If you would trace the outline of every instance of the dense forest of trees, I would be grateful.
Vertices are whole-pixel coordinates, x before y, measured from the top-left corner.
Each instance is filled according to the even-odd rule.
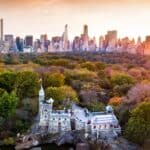
[[[13,137],[15,137],[17,133],[23,133],[27,131],[32,123],[33,119],[37,114],[38,110],[38,93],[40,86],[40,79],[42,78],[44,87],[46,92],[46,99],[51,97],[55,99],[54,107],[58,109],[66,107],[69,107],[72,102],[75,102],[84,107],[88,108],[92,111],[103,111],[106,105],[112,105],[123,129],[123,136],[136,143],[141,145],[150,140],[150,61],[150,57],[127,54],[117,54],[80,53],[44,54],[39,54],[41,55],[31,54],[12,54],[0,55],[0,141],[6,144],[10,144],[13,143]]]

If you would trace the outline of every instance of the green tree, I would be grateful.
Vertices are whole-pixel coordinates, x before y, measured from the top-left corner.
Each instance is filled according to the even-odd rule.
[[[73,80],[88,81],[92,81],[98,78],[96,73],[92,71],[90,71],[85,68],[86,69],[79,69],[69,70],[69,69],[65,71],[66,83],[67,81],[67,83],[72,81]]]
[[[7,64],[19,64],[19,59],[17,54],[6,54],[4,57],[4,62]]]
[[[27,71],[23,71],[23,72],[18,73],[16,81],[16,86],[17,94],[20,98],[31,97],[36,96],[38,94],[39,86],[39,80],[38,75],[34,72]]]
[[[132,85],[133,84],[125,84],[121,85],[116,85],[113,89],[113,95],[116,96],[125,96],[130,89],[131,89]]]
[[[88,69],[90,71],[95,71],[96,69],[95,64],[91,62],[86,62],[80,65],[82,66],[80,67]]]
[[[112,86],[113,90],[114,96],[122,96],[126,95],[129,90],[133,85],[135,82],[133,78],[127,74],[119,73],[115,73],[117,74],[113,74],[110,79],[110,82]]]
[[[51,73],[45,73],[43,76],[43,84],[45,88],[50,87],[48,86],[55,87],[59,87],[64,85],[65,79],[64,75],[60,73],[55,73],[49,74]]]
[[[3,93],[6,91],[4,89],[0,88],[0,96],[4,94]]]
[[[140,104],[132,111],[131,116],[131,117],[128,122],[127,125],[125,132],[125,136],[130,140],[134,142],[139,144],[143,144],[144,141],[148,139],[150,139],[150,114],[149,116],[150,112],[150,102],[144,102]]]
[[[78,102],[78,98],[77,94],[71,87],[67,86],[63,86],[59,87],[48,87],[46,90],[46,94],[49,99],[50,97],[54,99],[55,101],[54,105],[56,106],[66,103],[66,104],[70,104],[72,102]]]
[[[100,70],[104,70],[106,68],[106,64],[102,62],[96,62],[95,64],[97,69]]]
[[[16,73],[12,72],[3,72],[5,73],[1,73],[0,76],[0,87],[3,89],[8,90],[6,91],[11,92],[14,88],[16,77]]]
[[[105,109],[105,105],[101,102],[93,102],[95,103],[91,103],[86,106],[88,109],[94,112],[100,111],[104,111]]]
[[[126,74],[120,73],[122,74],[117,73],[117,74],[112,75],[110,80],[111,80],[112,85],[114,86],[119,85],[120,86],[126,84],[130,84],[128,85],[133,84],[134,84],[134,81],[132,77]]]
[[[4,118],[0,116],[0,131],[4,130],[3,129],[3,125],[5,121],[5,119]]]
[[[7,119],[8,118],[14,115],[14,113],[15,113],[18,102],[18,98],[15,92],[11,92],[10,94],[6,92],[4,92],[2,96],[0,98],[0,116]]]

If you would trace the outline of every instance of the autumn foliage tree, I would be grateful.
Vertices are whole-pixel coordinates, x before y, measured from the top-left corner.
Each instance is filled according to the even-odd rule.
[[[122,100],[122,97],[114,97],[109,100],[109,105],[117,106],[121,104]]]
[[[144,101],[150,101],[150,84],[138,84],[133,87],[131,89],[128,93],[126,99],[127,102],[132,104],[136,104]]]
[[[43,78],[43,84],[45,88],[49,87],[50,86],[55,87],[59,87],[64,85],[65,80],[65,76],[63,74],[59,73],[44,73],[43,76],[42,80]]]

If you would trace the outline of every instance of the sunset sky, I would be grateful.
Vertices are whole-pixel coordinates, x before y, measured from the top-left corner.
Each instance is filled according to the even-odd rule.
[[[119,37],[123,37],[127,35],[130,37],[138,37],[140,34],[144,40],[145,35],[150,35],[150,0],[0,0],[0,18],[4,18],[5,26],[5,34],[10,34],[19,35],[23,36],[29,34],[33,34],[37,39],[41,33],[42,34],[47,33],[49,37],[57,35],[61,35],[64,29],[64,25],[68,23],[69,29],[69,36],[72,40],[73,36],[80,35],[83,29],[83,24],[89,24],[89,32],[90,36],[94,36],[98,37],[105,34],[107,30],[111,30],[116,29],[119,33]]]

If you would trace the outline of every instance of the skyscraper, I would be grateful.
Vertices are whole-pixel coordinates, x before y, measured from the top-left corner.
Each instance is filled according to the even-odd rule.
[[[88,25],[84,25],[83,30],[83,34],[81,34],[81,41],[80,39],[81,50],[86,51],[90,50],[89,49],[89,45],[88,44],[89,40],[88,31]]]
[[[112,51],[116,48],[117,40],[117,31],[115,30],[111,31],[108,31],[105,37],[105,41],[107,46],[107,51]]]
[[[13,35],[9,34],[5,35],[4,34],[4,38],[5,42],[8,42],[10,50],[11,49],[13,49],[14,45],[14,39]]]
[[[25,46],[28,47],[33,47],[33,36],[32,35],[30,36],[26,36],[25,39]]]
[[[68,35],[68,25],[66,23],[65,28],[63,35],[63,50],[68,50],[69,46]]]
[[[83,31],[84,29],[83,34],[88,36],[88,25],[84,25],[84,28]]]
[[[4,32],[2,31],[4,30],[3,27],[4,29],[3,24],[3,19],[0,19],[0,40],[3,41],[3,36]]]
[[[23,45],[24,47],[23,43],[23,39],[20,39],[20,37],[16,37],[16,42],[17,50],[19,51],[23,51]]]

